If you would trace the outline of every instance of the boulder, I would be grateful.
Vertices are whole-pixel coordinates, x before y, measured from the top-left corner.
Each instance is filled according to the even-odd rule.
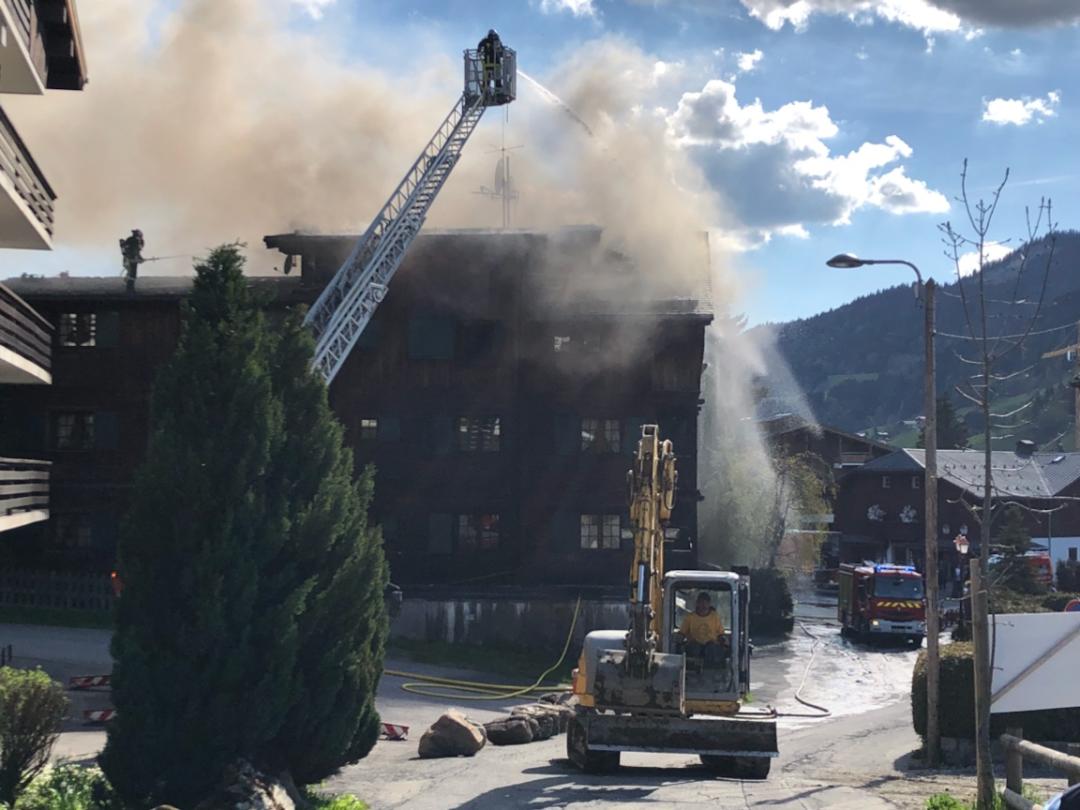
[[[419,742],[418,753],[421,758],[472,756],[483,747],[486,741],[486,736],[483,728],[469,721],[463,713],[450,708],[423,734]]]
[[[548,724],[552,726],[551,732],[548,736],[565,732],[570,720],[574,715],[574,709],[568,705],[553,704],[542,702],[515,707],[510,714],[517,715],[526,715],[534,717],[542,724]]]
[[[534,727],[538,729],[538,725],[531,718],[520,716],[511,716],[506,718],[487,723],[484,727],[489,741],[496,746],[524,744],[534,741]]]
[[[540,696],[539,702],[550,704],[571,706],[577,703],[577,696],[569,691],[556,692],[546,693]]]
[[[296,805],[290,794],[289,786],[282,779],[270,776],[259,771],[246,761],[240,761],[226,770],[221,788],[212,795],[196,806],[195,810],[295,810]]]

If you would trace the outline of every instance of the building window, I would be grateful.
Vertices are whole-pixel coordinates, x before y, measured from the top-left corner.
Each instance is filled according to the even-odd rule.
[[[360,426],[359,437],[361,441],[374,441],[378,436],[378,432],[379,422],[377,418],[360,418]]]
[[[618,453],[621,448],[621,432],[619,419],[582,418],[581,423],[581,442],[580,449],[584,452],[607,453]]]
[[[581,514],[580,519],[580,548],[585,549],[617,549],[621,547],[621,517],[617,514]]]
[[[60,345],[66,347],[94,347],[97,342],[97,321],[95,313],[61,313],[58,332]]]
[[[95,433],[94,414],[89,412],[69,412],[55,414],[53,428],[54,446],[56,450],[87,450],[95,447]]]
[[[496,452],[500,450],[501,428],[500,417],[478,417],[464,416],[457,419],[457,442],[458,450],[464,452]]]
[[[467,552],[492,550],[498,548],[500,539],[499,522],[499,515],[494,513],[482,513],[480,514],[459,514],[457,518],[457,550]]]
[[[891,488],[891,480],[890,476],[882,476],[881,481],[881,485],[883,489],[887,489]]]
[[[921,488],[921,480],[919,476],[914,476],[911,480],[911,487],[913,490],[917,490]]]
[[[93,545],[93,534],[90,522],[85,515],[62,514],[54,516],[52,521],[53,537],[53,547],[60,549],[87,549]]]

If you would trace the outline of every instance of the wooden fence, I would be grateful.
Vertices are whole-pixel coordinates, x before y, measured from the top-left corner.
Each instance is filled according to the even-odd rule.
[[[1005,805],[1016,810],[1042,810],[1041,806],[1033,803],[1023,797],[1023,760],[1027,759],[1045,766],[1053,768],[1065,774],[1070,786],[1080,781],[1080,757],[1060,752],[1022,739],[1022,730],[1014,729],[1000,737],[1006,759],[1006,786],[1002,794]],[[1080,753],[1079,749],[1073,753]]]
[[[96,611],[111,611],[114,597],[109,575],[70,572],[9,569],[0,571],[0,607],[25,607]]]

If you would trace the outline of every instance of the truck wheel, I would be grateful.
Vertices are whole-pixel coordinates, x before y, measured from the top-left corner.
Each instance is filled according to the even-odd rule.
[[[736,757],[736,775],[741,779],[763,780],[767,778],[770,771],[771,763],[771,758],[767,757]]]
[[[569,720],[567,731],[567,756],[571,763],[586,773],[594,774],[603,773],[609,773],[618,769],[620,761],[620,751],[595,751],[587,748],[585,728],[576,717]]]

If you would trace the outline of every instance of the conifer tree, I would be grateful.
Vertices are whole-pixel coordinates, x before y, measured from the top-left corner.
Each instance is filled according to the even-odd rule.
[[[327,406],[325,384],[310,372],[311,343],[297,316],[288,316],[283,327],[271,329],[242,272],[243,259],[236,245],[216,249],[198,268],[193,293],[184,307],[184,328],[176,354],[159,375],[154,392],[151,440],[121,537],[119,566],[125,588],[119,601],[114,642],[114,703],[118,711],[101,761],[111,782],[132,805],[193,804],[216,785],[226,767],[241,757],[266,770],[291,772],[299,783],[313,781],[366,754],[374,742],[378,719],[372,704],[386,635],[381,592],[387,578],[378,531],[366,525],[372,475],[353,482],[351,454],[342,447],[342,430]]]

